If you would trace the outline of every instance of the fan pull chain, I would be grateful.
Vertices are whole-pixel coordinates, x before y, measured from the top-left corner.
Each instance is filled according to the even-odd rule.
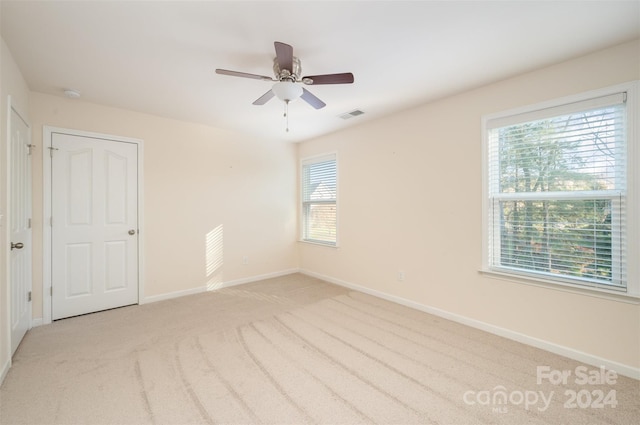
[[[285,100],[285,107],[284,116],[286,119],[286,132],[289,132],[289,117],[288,110],[289,100]]]

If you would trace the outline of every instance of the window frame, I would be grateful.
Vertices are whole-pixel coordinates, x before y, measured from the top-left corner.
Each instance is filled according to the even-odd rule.
[[[489,276],[516,282],[572,291],[575,292],[627,298],[640,299],[640,267],[634,259],[640,254],[640,187],[638,167],[640,167],[640,150],[637,126],[640,121],[638,115],[640,103],[640,81],[630,82],[561,98],[491,114],[484,115],[481,120],[482,136],[482,262],[480,272]],[[493,266],[490,249],[493,244],[490,239],[500,237],[499,230],[490,232],[495,223],[490,213],[490,208],[494,201],[491,194],[489,177],[493,167],[497,167],[497,162],[490,163],[490,146],[489,133],[491,128],[501,127],[495,122],[526,122],[527,120],[518,121],[517,115],[530,116],[548,109],[561,109],[566,106],[620,93],[626,92],[626,196],[624,200],[626,204],[626,229],[623,235],[626,239],[626,252],[620,253],[625,256],[626,276],[626,287],[608,287],[602,284],[591,284],[587,281],[581,282],[556,276],[549,276],[533,271],[510,270],[507,266]]]
[[[339,245],[339,209],[338,205],[339,195],[339,164],[337,152],[334,151],[300,158],[299,169],[300,176],[299,179],[299,235],[298,241],[309,244],[337,248]],[[331,160],[335,161],[335,171],[336,189],[335,200],[331,201],[327,200],[323,200],[315,202],[308,202],[304,200],[305,181],[304,170],[305,165],[329,161]],[[305,212],[306,205],[311,203],[326,204],[331,205],[335,205],[336,214],[335,233],[335,242],[325,241],[314,239],[306,238],[307,231],[306,227]]]

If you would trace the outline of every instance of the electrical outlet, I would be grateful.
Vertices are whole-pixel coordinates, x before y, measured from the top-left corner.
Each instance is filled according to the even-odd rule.
[[[249,257],[247,256],[243,256],[242,260],[242,264],[244,265],[248,265],[249,263]]]
[[[397,276],[397,280],[401,282],[405,280],[405,272],[403,271],[398,271]]]

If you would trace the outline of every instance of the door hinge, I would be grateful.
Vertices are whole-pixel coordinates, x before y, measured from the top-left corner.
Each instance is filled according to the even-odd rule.
[[[32,149],[33,149],[37,146],[33,144],[28,144],[26,145],[28,149],[28,155],[31,155],[32,153]]]
[[[28,297],[27,301],[30,302],[31,302],[32,298],[32,293],[30,290],[28,293]]]
[[[54,287],[50,286],[50,296],[54,295],[53,294],[53,288]]]
[[[30,217],[28,220],[28,228],[30,229],[32,226],[32,220]]]
[[[53,152],[60,149],[53,147],[48,147],[48,148],[50,151],[50,156],[52,159],[53,155]]]
[[[54,226],[53,225],[53,218],[54,217],[50,216],[50,227]]]

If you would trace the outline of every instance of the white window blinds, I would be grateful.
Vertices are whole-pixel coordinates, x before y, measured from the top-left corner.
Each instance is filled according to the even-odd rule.
[[[487,122],[488,140],[488,258],[490,268],[585,285],[624,289],[626,285],[626,218],[627,161],[625,92],[494,119]]]
[[[302,238],[305,241],[331,245],[336,245],[337,239],[337,167],[336,154],[309,159],[302,161]]]

